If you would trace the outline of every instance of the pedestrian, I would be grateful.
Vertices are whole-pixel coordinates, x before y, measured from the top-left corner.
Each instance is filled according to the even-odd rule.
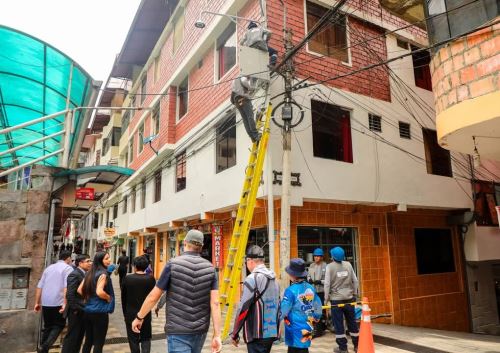
[[[292,283],[285,291],[283,299],[281,302],[281,318],[285,323],[285,342],[288,347],[288,353],[308,353],[312,338],[315,323],[318,322],[322,315],[322,303],[313,286],[306,281],[307,274],[305,262],[301,258],[290,259],[290,264],[285,269],[291,279]]]
[[[334,328],[335,328],[336,341],[338,345],[334,350],[335,353],[348,353],[346,333],[344,326],[344,317],[356,352],[357,352],[359,331],[355,318],[355,307],[352,303],[356,302],[356,296],[358,292],[358,280],[352,266],[348,261],[344,261],[345,257],[345,251],[340,247],[336,247],[329,251],[333,260],[327,267],[325,277],[325,301],[329,300],[332,306],[331,313]],[[344,304],[339,307],[338,304]]]
[[[67,332],[64,339],[63,344],[62,353],[79,353],[85,333],[84,318],[84,303],[83,298],[77,291],[80,284],[83,280],[87,271],[89,271],[92,265],[92,262],[89,255],[83,254],[77,256],[75,260],[76,269],[71,272],[67,279],[66,301],[67,301],[65,313],[68,320]]]
[[[168,352],[200,353],[202,349],[210,324],[210,315],[212,318],[214,330],[211,347],[213,353],[218,352],[222,349],[221,336],[221,314],[220,309],[217,273],[213,265],[207,260],[200,256],[203,247],[204,239],[203,233],[192,229],[187,234],[184,240],[184,253],[180,256],[173,258],[166,264],[156,285],[146,298],[132,325],[132,331],[139,333],[146,317],[159,300],[163,292],[166,291],[166,318],[165,331],[167,335]]]
[[[114,292],[111,280],[107,269],[111,262],[108,252],[98,252],[95,255],[91,269],[87,272],[84,280],[78,288],[78,292],[85,300],[84,316],[85,328],[85,341],[82,349],[82,353],[90,353],[93,346],[93,353],[102,353],[108,328],[109,318],[109,313],[113,313],[115,303]]]
[[[245,259],[247,268],[251,273],[246,277],[231,337],[233,345],[238,347],[240,339],[239,332],[243,329],[243,338],[247,346],[248,353],[269,353],[272,347],[274,341],[278,339],[279,325],[279,307],[280,303],[279,290],[279,286],[274,272],[266,268],[264,261],[264,252],[262,248],[256,245],[252,245],[247,250]]]
[[[324,294],[324,282],[327,264],[324,260],[324,251],[320,248],[316,248],[313,252],[313,256],[314,262],[309,266],[308,271],[308,283],[313,284],[316,293],[320,299],[323,306],[325,301]],[[326,312],[323,312],[321,319],[315,323],[313,334],[313,338],[321,336],[324,332],[326,328],[325,317],[326,319]]]
[[[150,291],[155,287],[156,282],[154,277],[145,274],[148,262],[145,256],[140,256],[133,259],[134,273],[125,277],[121,289],[121,294],[122,306],[127,332],[127,336],[131,353],[149,353],[151,348],[152,329],[151,322],[151,313],[148,313],[144,318],[140,333],[135,333],[132,329],[132,323],[140,309],[142,304]]]
[[[123,281],[128,271],[128,267],[130,262],[129,258],[126,254],[126,250],[122,250],[121,253],[122,254],[119,258],[117,262],[119,266],[118,268],[119,282],[121,288]]]
[[[70,265],[71,261],[71,253],[67,251],[61,251],[59,255],[59,259],[56,263],[49,266],[45,269],[39,282],[36,289],[34,311],[38,312],[42,311],[43,323],[42,338],[39,346],[37,352],[48,353],[49,349],[56,340],[66,325],[66,321],[63,315],[65,307],[65,297],[67,278],[73,270]]]

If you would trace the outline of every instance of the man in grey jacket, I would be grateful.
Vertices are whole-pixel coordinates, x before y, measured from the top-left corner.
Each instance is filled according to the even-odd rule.
[[[246,255],[246,265],[251,272],[245,280],[243,290],[231,336],[233,344],[237,347],[240,339],[238,334],[243,328],[243,336],[244,340],[247,344],[247,349],[249,353],[269,353],[272,347],[274,341],[278,338],[279,322],[279,305],[280,301],[279,290],[279,285],[276,279],[274,272],[266,268],[264,261],[264,253],[263,249],[256,245],[248,247]]]
[[[326,271],[327,264],[324,260],[324,253],[322,248],[316,248],[313,252],[313,256],[314,262],[309,266],[308,271],[308,282],[313,285],[317,294],[321,301],[323,306],[325,301],[324,292],[324,283]],[[313,337],[318,337],[323,334],[326,327],[325,320],[327,311],[323,310],[323,315],[320,320],[320,321],[314,324],[314,328]]]
[[[344,260],[345,256],[344,250],[340,247],[334,247],[330,252],[333,261],[327,266],[325,276],[325,302],[329,300],[332,306],[331,312],[333,324],[335,329],[336,339],[338,347],[334,349],[334,353],[348,353],[347,340],[343,321],[345,316],[345,318],[354,347],[355,352],[357,352],[359,331],[355,318],[355,314],[354,305],[349,304],[356,301],[356,296],[358,292],[358,280],[351,264]],[[339,303],[344,305],[338,307]]]

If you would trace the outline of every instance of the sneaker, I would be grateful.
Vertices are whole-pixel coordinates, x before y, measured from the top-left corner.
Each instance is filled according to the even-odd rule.
[[[348,350],[342,350],[338,347],[336,347],[333,352],[336,353],[348,353]]]
[[[253,143],[257,143],[258,144],[262,136],[260,133],[259,133],[256,138],[253,138],[251,139]]]

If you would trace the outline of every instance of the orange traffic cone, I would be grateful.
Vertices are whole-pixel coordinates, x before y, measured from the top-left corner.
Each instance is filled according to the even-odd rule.
[[[362,313],[360,329],[358,349],[357,353],[375,353],[374,343],[372,329],[370,313],[370,309],[368,305],[368,300],[365,296],[362,301]]]

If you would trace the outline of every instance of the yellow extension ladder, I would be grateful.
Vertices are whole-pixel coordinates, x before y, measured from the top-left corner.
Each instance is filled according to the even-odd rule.
[[[255,208],[257,194],[261,180],[262,171],[269,140],[272,105],[268,103],[267,110],[259,112],[256,125],[258,130],[262,130],[262,134],[259,144],[253,143],[245,173],[245,178],[244,182],[238,210],[232,235],[222,279],[220,282],[220,299],[221,309],[224,316],[224,324],[222,335],[223,341],[227,338],[231,325],[231,320],[237,293],[241,279],[241,272],[250,228]]]

